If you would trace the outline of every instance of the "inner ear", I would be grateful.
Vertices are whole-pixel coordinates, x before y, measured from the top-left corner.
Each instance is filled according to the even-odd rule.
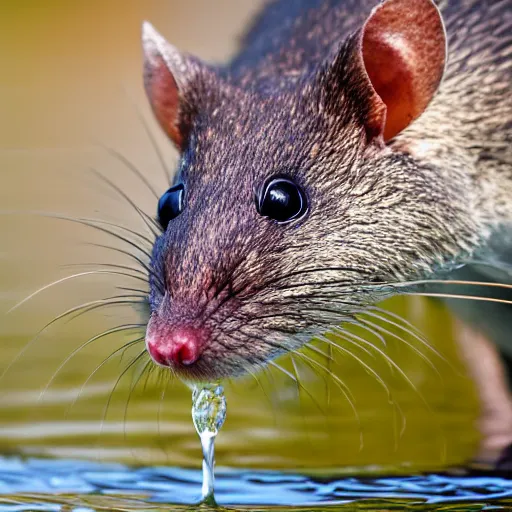
[[[180,52],[163,38],[147,21],[143,23],[142,39],[144,56],[144,86],[152,108],[159,123],[179,150],[183,151],[188,141],[194,117],[218,88],[218,80],[215,72],[196,58]]]
[[[183,122],[183,97],[190,79],[189,67],[185,58],[156,31],[150,23],[144,21],[142,29],[142,38],[144,57],[144,86],[154,114],[162,127],[177,147],[181,150],[188,135],[187,128]]]
[[[364,26],[362,42],[362,51],[365,68],[375,90],[386,106],[387,112],[383,139],[389,140],[404,129],[425,110],[438,88],[444,72],[446,57],[446,38],[443,24],[439,11],[431,0],[386,0],[374,10]]]
[[[144,78],[145,89],[150,100],[153,111],[159,123],[174,143],[180,149],[183,147],[187,134],[180,122],[180,91],[173,75],[162,57],[157,56],[153,59],[152,68],[146,65],[145,69]]]

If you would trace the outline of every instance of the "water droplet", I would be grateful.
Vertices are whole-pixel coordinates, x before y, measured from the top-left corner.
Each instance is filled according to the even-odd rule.
[[[193,420],[196,430],[200,436],[207,432],[216,436],[225,421],[226,413],[226,401],[222,385],[210,385],[202,387],[194,387],[192,401],[193,401],[192,414]]]
[[[194,387],[192,399],[192,416],[195,427],[201,441],[203,456],[203,479],[202,494],[203,502],[211,505],[215,504],[214,495],[214,444],[215,438],[224,423],[226,415],[226,402],[223,387],[217,384]]]

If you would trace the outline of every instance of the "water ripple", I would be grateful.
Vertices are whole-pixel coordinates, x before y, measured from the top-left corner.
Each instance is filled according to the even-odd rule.
[[[321,478],[271,471],[247,471],[218,469],[216,482],[217,500],[221,505],[258,506],[321,506],[366,503],[370,500],[385,500],[388,510],[395,499],[404,505],[397,509],[432,510],[433,505],[465,504],[472,507],[459,510],[512,510],[512,480],[499,475],[473,473],[463,476],[436,474],[412,476]],[[52,460],[9,458],[0,458],[0,504],[0,510],[4,512],[62,510],[62,500],[56,495],[98,495],[106,497],[133,497],[154,508],[158,504],[190,505],[198,502],[200,494],[201,471],[171,467],[132,468],[124,465],[70,460]],[[47,496],[38,500],[27,502],[26,496]],[[74,512],[84,512],[90,508],[82,506],[73,508]],[[124,510],[135,510],[125,506]]]

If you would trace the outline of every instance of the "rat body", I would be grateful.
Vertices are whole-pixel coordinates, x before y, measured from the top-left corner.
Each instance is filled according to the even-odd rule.
[[[144,25],[145,86],[154,114],[182,155],[174,185],[160,200],[159,215],[164,231],[155,243],[151,265],[150,319],[145,342],[154,361],[188,378],[209,380],[236,375],[306,343],[312,337],[346,321],[355,322],[355,315],[369,305],[400,291],[400,284],[413,279],[433,276],[468,258],[494,234],[512,227],[511,76],[512,0],[447,0],[438,7],[428,0],[326,0],[277,0],[268,4],[246,36],[240,53],[226,67],[212,67],[171,47],[148,23]]]

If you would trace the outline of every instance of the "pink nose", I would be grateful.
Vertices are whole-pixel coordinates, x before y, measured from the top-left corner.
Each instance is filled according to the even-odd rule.
[[[146,343],[148,351],[150,355],[156,363],[166,366],[189,366],[195,363],[198,359],[200,355],[200,346],[201,338],[198,330],[190,328],[160,329],[149,326],[146,338]]]

